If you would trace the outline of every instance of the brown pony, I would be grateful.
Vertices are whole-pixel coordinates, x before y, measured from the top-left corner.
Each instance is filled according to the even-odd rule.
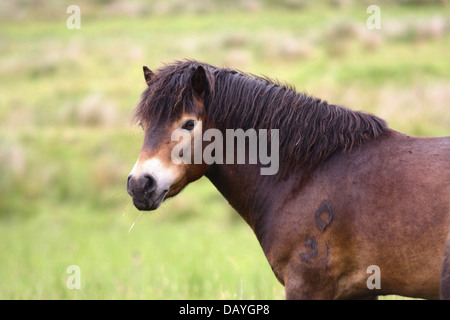
[[[434,138],[413,137],[391,130],[384,120],[372,115],[347,109],[297,92],[292,88],[273,80],[188,60],[166,65],[154,73],[144,66],[145,79],[148,85],[135,112],[135,117],[141,124],[145,132],[144,144],[137,161],[128,178],[127,189],[138,210],[156,210],[164,200],[177,194],[189,183],[205,174],[254,231],[277,279],[284,284],[287,299],[365,299],[387,294],[436,299],[440,297],[450,298],[450,243],[445,247],[450,228],[450,137]],[[208,164],[204,161],[193,163],[174,163],[172,153],[179,140],[170,137],[173,132],[180,130],[189,137],[188,147],[193,148],[195,137],[213,128],[226,135],[226,129],[279,131],[278,141],[268,137],[269,144],[279,143],[279,170],[274,175],[262,175],[260,169],[268,164],[263,162],[236,164],[225,161],[229,148],[221,156],[223,161]],[[213,140],[203,139],[200,146],[204,151]],[[251,148],[250,142],[246,140],[245,149]],[[448,258],[443,259],[445,250]]]

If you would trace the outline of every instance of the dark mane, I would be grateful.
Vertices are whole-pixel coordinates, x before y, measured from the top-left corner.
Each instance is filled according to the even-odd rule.
[[[205,110],[207,121],[218,129],[235,128],[250,129],[279,129],[280,137],[280,166],[296,166],[312,168],[323,162],[338,150],[348,151],[368,140],[375,139],[389,130],[385,121],[373,115],[348,109],[341,106],[330,104],[320,99],[296,92],[294,88],[264,77],[260,77],[230,69],[214,67],[206,64],[188,60],[164,66],[157,71],[148,88],[144,92],[135,113],[135,120],[173,121],[181,111],[199,113],[194,107],[190,82],[191,76],[199,64],[206,69],[209,85],[205,95]]]

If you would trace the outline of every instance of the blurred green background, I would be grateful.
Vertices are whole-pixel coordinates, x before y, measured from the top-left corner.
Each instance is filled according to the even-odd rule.
[[[256,74],[264,74],[295,85],[298,90],[356,110],[366,110],[385,118],[392,128],[412,135],[431,136],[450,135],[450,5],[448,1],[405,0],[391,1],[323,0],[318,1],[270,0],[202,1],[198,0],[142,1],[103,0],[95,1],[61,1],[1,0],[0,12],[0,299],[284,299],[284,289],[275,279],[252,231],[205,178],[191,185],[156,211],[140,216],[126,192],[126,178],[137,158],[143,139],[141,129],[131,123],[131,113],[145,87],[142,65],[155,69],[175,59],[192,58],[219,66],[228,66]],[[366,27],[367,6],[375,3],[381,8],[381,30],[371,30]],[[81,8],[81,29],[68,30],[66,9],[73,3]],[[69,290],[66,285],[69,265],[78,265],[81,271],[81,290]]]

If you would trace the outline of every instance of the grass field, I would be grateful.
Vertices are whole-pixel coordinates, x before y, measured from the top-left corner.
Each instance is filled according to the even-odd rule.
[[[196,182],[155,212],[142,215],[133,207],[125,188],[126,178],[135,163],[143,138],[141,130],[129,120],[145,84],[141,69],[144,64],[154,69],[174,59],[193,58],[215,65],[233,67],[256,74],[264,74],[293,84],[299,90],[354,109],[370,111],[386,119],[392,128],[412,135],[435,136],[450,135],[450,6],[444,2],[398,1],[406,4],[390,4],[380,1],[382,29],[370,31],[366,26],[367,6],[355,1],[317,1],[315,6],[302,1],[238,1],[232,9],[223,0],[203,6],[197,1],[157,1],[148,6],[142,1],[126,2],[118,1],[79,1],[81,12],[81,30],[71,30],[66,27],[66,1],[49,1],[37,6],[31,1],[6,1],[0,24],[0,299],[284,299],[284,289],[276,280],[252,231],[206,179]],[[66,268],[75,264],[81,269],[81,289],[68,290]]]

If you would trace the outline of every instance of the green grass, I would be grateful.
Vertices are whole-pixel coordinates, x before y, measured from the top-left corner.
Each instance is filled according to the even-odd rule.
[[[129,234],[130,219],[122,216],[120,211],[100,212],[82,205],[74,209],[71,205],[53,210],[51,222],[45,212],[36,214],[33,218],[21,222],[19,227],[13,221],[1,225],[2,263],[0,299],[9,299],[190,299],[231,298],[240,299],[263,298],[269,299],[282,298],[283,289],[273,277],[269,266],[265,262],[255,238],[242,224],[223,223],[214,225],[214,220],[184,219],[179,222],[170,221],[155,222],[151,215],[141,217]],[[69,276],[65,271],[69,265],[79,265],[81,272],[81,290],[68,290],[65,284]],[[246,250],[235,250],[244,244]],[[247,250],[255,252],[248,256]],[[220,216],[215,222],[221,222]],[[218,213],[208,212],[213,215]]]
[[[382,6],[382,29],[368,34],[365,28],[366,10],[358,3],[340,10],[321,1],[317,6],[285,9],[280,5],[264,6],[254,11],[231,9],[224,11],[210,10],[205,13],[182,13],[123,15],[118,12],[110,13],[97,3],[82,2],[82,30],[68,30],[65,25],[65,6],[59,2],[53,7],[33,8],[23,22],[12,13],[0,22],[0,250],[0,299],[284,299],[284,289],[276,280],[252,231],[206,179],[196,182],[156,211],[139,217],[125,189],[126,178],[135,162],[142,143],[142,132],[130,124],[130,115],[145,85],[142,73],[142,64],[154,69],[174,59],[193,58],[213,64],[233,67],[257,74],[263,74],[294,84],[297,89],[336,103],[372,112],[384,117],[394,129],[411,134],[429,136],[450,135],[450,112],[448,106],[450,88],[449,31],[449,6]],[[66,285],[69,265],[78,265],[81,271],[82,290],[69,290]],[[444,19],[446,27],[436,35],[426,33],[436,17]],[[395,22],[405,30],[393,36],[388,22]]]
[[[2,186],[2,190],[8,190],[9,198],[1,201],[0,250],[3,263],[0,268],[0,299],[190,299],[231,298],[240,299],[263,298],[282,298],[284,290],[275,279],[251,230],[226,203],[208,181],[203,179],[185,189],[178,198],[167,201],[158,211],[139,216],[125,191],[125,178],[136,157],[135,151],[139,149],[140,133],[130,130],[88,128],[56,129],[24,129],[17,137],[15,147],[25,149],[26,166],[10,178],[9,185]],[[69,265],[78,265],[81,270],[82,290],[68,290],[65,284],[69,276],[65,271]],[[2,167],[4,173],[8,174],[8,168]],[[128,232],[135,221],[134,227]]]

